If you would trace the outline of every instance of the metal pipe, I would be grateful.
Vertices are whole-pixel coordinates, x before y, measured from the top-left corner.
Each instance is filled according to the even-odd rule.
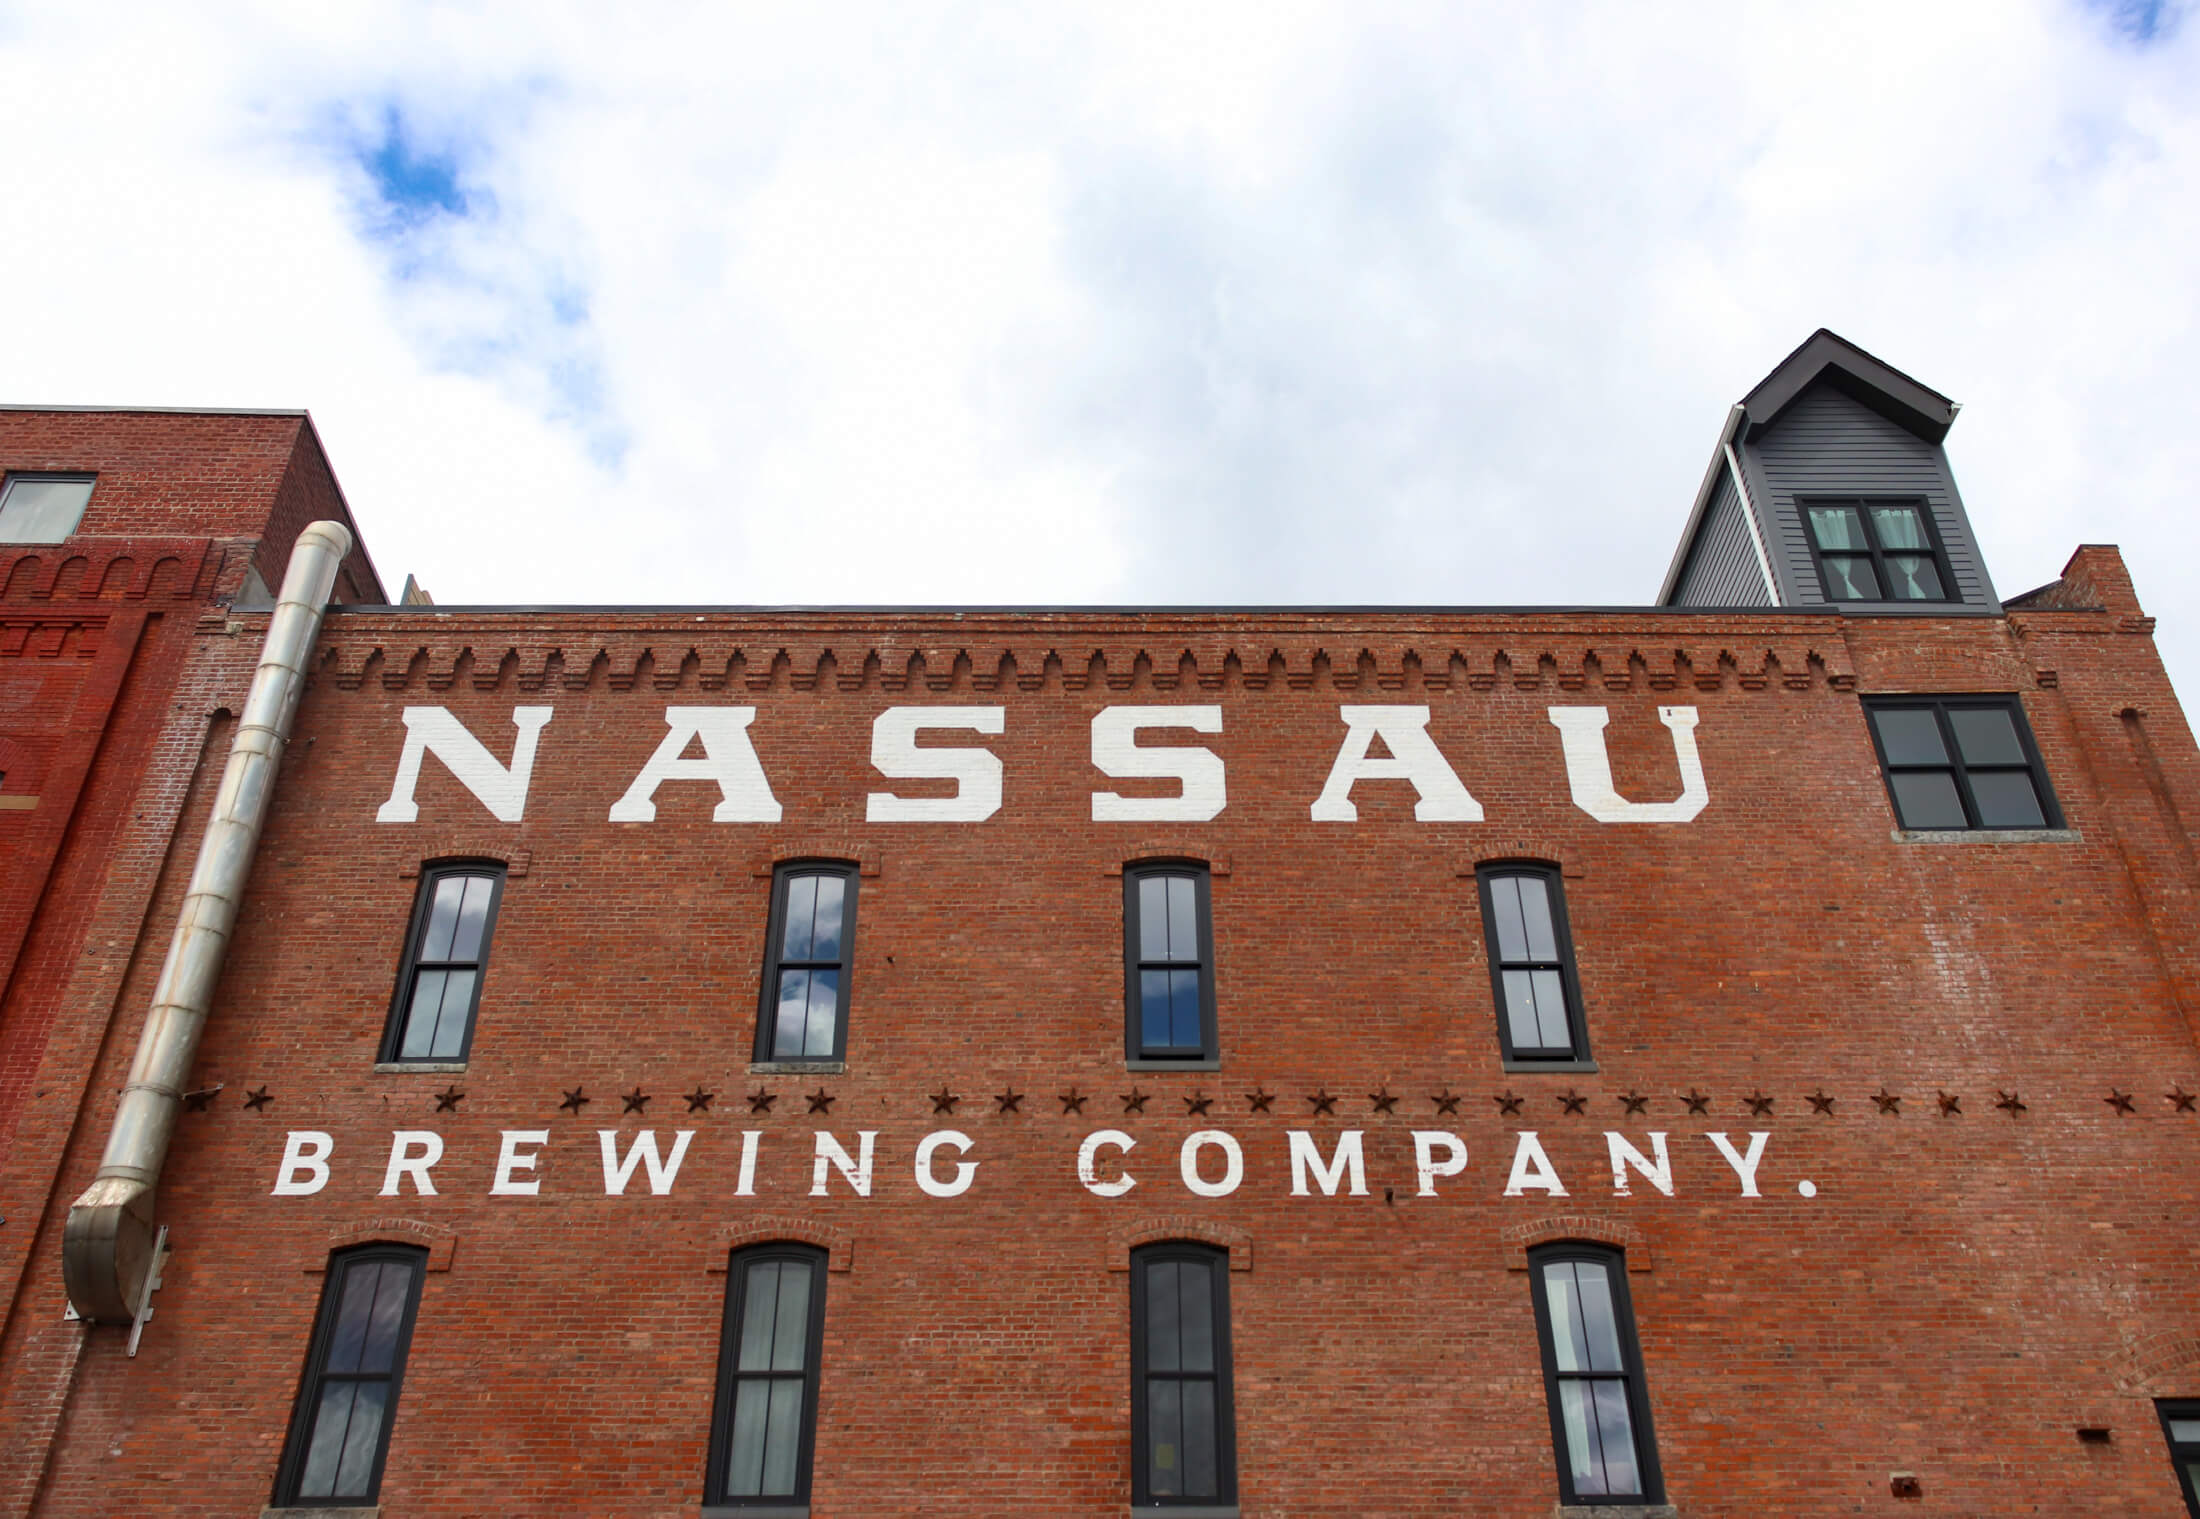
[[[340,523],[321,521],[307,525],[296,541],[165,962],[96,1178],[70,1209],[62,1245],[66,1294],[80,1317],[99,1323],[132,1320],[155,1249],[154,1192],[265,819],[277,770],[303,690],[305,669],[340,562],[353,546],[350,532]]]

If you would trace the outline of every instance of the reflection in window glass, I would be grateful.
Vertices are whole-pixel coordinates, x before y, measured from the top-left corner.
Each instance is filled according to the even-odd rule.
[[[1520,1060],[1585,1058],[1570,949],[1564,932],[1556,872],[1542,866],[1489,866],[1478,872],[1485,915],[1485,925],[1507,1056]]]
[[[95,483],[88,477],[49,477],[13,475],[0,488],[0,542],[29,543],[59,543],[76,531]]]
[[[1561,1246],[1535,1252],[1538,1329],[1543,1338],[1554,1431],[1559,1450],[1563,1502],[1609,1497],[1654,1498],[1656,1481],[1630,1310],[1626,1302],[1623,1265],[1617,1253],[1580,1246]]]
[[[1189,865],[1135,867],[1126,871],[1126,985],[1129,1057],[1149,1059],[1197,1059],[1213,1055],[1213,995],[1208,947],[1207,876],[1204,867]]]
[[[768,943],[756,1055],[761,1060],[839,1059],[845,1046],[843,1016],[848,1000],[856,874],[849,866],[783,866],[775,876],[773,910],[779,927]]]
[[[385,1042],[384,1060],[450,1062],[467,1057],[503,872],[497,866],[463,865],[435,867],[423,872],[420,901],[416,904],[414,939],[408,950],[392,1032]]]
[[[817,1390],[816,1346],[821,1332],[824,1288],[823,1254],[808,1247],[775,1245],[736,1253],[728,1278],[728,1312],[706,1503],[802,1498],[807,1496]]]
[[[1901,828],[1915,830],[2036,829],[2060,826],[2044,770],[2033,751],[2016,697],[1889,698],[1868,699],[1866,708]]]
[[[281,1504],[368,1503],[376,1497],[417,1297],[422,1252],[377,1247],[333,1258],[326,1282],[321,1312],[278,1484]]]

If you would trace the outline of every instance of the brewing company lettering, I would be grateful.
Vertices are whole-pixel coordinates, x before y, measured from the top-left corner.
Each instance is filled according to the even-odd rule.
[[[1006,708],[995,706],[890,706],[873,723],[870,764],[888,780],[953,781],[953,795],[912,797],[878,790],[866,796],[866,822],[971,823],[991,818],[1002,806],[1003,762],[986,746],[918,745],[920,733],[1003,735]],[[1222,733],[1220,705],[1142,705],[1105,707],[1091,719],[1091,763],[1104,777],[1176,781],[1179,794],[1137,798],[1095,789],[1090,798],[1095,822],[1203,822],[1220,815],[1227,803],[1225,761],[1203,745],[1140,743],[1142,732]],[[1406,780],[1416,791],[1415,819],[1424,822],[1480,822],[1484,811],[1427,731],[1431,710],[1424,705],[1340,705],[1341,736],[1325,785],[1309,807],[1313,822],[1356,822],[1353,788],[1360,781]],[[608,809],[608,822],[652,823],[658,788],[674,782],[713,782],[718,789],[715,823],[777,823],[783,811],[749,734],[754,706],[666,707],[665,734],[626,790]],[[506,823],[522,822],[540,735],[554,714],[549,706],[515,706],[510,760],[501,761],[445,707],[404,708],[404,744],[389,798],[376,812],[379,823],[410,823],[418,818],[415,791],[423,760],[432,753],[493,816]],[[1679,797],[1665,801],[1629,801],[1615,790],[1605,739],[1610,713],[1602,706],[1551,706],[1546,716],[1558,731],[1573,804],[1601,823],[1684,823],[1703,811],[1709,795],[1694,736],[1699,714],[1694,706],[1660,706],[1657,717],[1670,732],[1682,785]]]

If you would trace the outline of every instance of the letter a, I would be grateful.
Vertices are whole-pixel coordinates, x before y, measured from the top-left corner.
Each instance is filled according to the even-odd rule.
[[[1541,1145],[1536,1131],[1520,1131],[1517,1136],[1516,1150],[1504,1194],[1508,1197],[1522,1196],[1527,1190],[1541,1190],[1554,1197],[1564,1197],[1569,1195]]]
[[[1342,706],[1338,710],[1348,728],[1320,797],[1311,805],[1311,821],[1357,822],[1358,813],[1350,795],[1356,781],[1375,779],[1407,779],[1418,794],[1414,817],[1421,822],[1480,822],[1484,814],[1425,730],[1431,714],[1427,706]],[[1379,735],[1390,750],[1390,758],[1369,758],[1371,743]]]
[[[782,814],[747,733],[756,711],[753,706],[727,707],[668,707],[664,715],[670,730],[625,793],[610,809],[608,822],[650,822],[655,820],[654,793],[663,782],[678,780],[716,781],[722,797],[713,814],[713,822],[780,822]],[[698,759],[681,758],[690,743],[700,739],[705,756]]]
[[[401,716],[407,732],[390,798],[377,810],[376,821],[382,823],[411,823],[419,816],[414,794],[424,754],[433,751],[449,771],[500,821],[513,824],[522,821],[540,730],[548,723],[554,710],[549,707],[515,707],[511,718],[517,730],[510,767],[503,766],[447,709],[440,707],[406,707]]]

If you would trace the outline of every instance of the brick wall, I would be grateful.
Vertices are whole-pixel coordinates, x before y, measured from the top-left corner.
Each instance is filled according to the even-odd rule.
[[[395,1236],[434,1244],[381,1500],[387,1514],[694,1514],[699,1502],[730,1244],[803,1237],[831,1247],[813,1512],[831,1516],[1120,1513],[1130,1492],[1126,1250],[1141,1238],[1200,1237],[1230,1246],[1241,1505],[1254,1516],[1545,1514],[1558,1493],[1522,1248],[1549,1237],[1624,1244],[1669,1497],[1684,1516],[1981,1511],[2161,1515],[2177,1504],[2150,1399],[2200,1393],[2194,1216],[2200,1121],[2167,1095],[2200,1091],[2190,951],[2200,764],[2135,604],[1960,620],[1720,615],[831,617],[336,614],[304,706],[194,1081],[222,1094],[181,1123],[160,1200],[178,1246],[139,1356],[59,1321],[58,1222],[93,1168],[183,875],[164,876],[56,1185],[1,1357],[68,1389],[32,1507],[40,1514],[253,1512],[269,1495],[331,1243]],[[1899,841],[1857,697],[1891,690],[2020,692],[2070,829],[2052,840]],[[797,1077],[749,1072],[771,861],[813,853],[864,860],[846,1073]],[[1123,1068],[1121,865],[1146,853],[1211,859],[1222,1069],[1158,1074]],[[470,1060],[461,1073],[374,1072],[421,861],[482,852],[512,859]],[[1523,855],[1562,866],[1597,1071],[1501,1070],[1472,870],[1478,860]],[[1088,763],[1090,718],[1110,703],[1220,705],[1230,805],[1208,824],[1094,824],[1089,793],[1167,789],[1104,779]],[[866,824],[865,794],[927,790],[871,771],[870,724],[889,705],[1000,704],[1006,732],[982,742],[1004,765],[1003,808],[981,824]],[[1486,812],[1483,823],[1417,823],[1403,782],[1360,784],[1356,824],[1309,821],[1342,734],[1340,704],[1427,703],[1431,733]],[[663,786],[652,825],[604,820],[681,705],[744,703],[783,821],[715,825],[710,784]],[[515,705],[550,705],[523,822],[499,824],[431,757],[412,824],[380,824],[410,704],[449,707],[502,760]],[[1660,704],[1693,704],[1711,803],[1687,824],[1598,824],[1572,804],[1550,706],[1603,705],[1617,790],[1659,800],[1680,786]],[[672,1194],[605,1196],[597,1131],[696,1134]],[[1368,1195],[1290,1196],[1289,1130],[1364,1136]],[[817,1132],[877,1134],[873,1194],[809,1197]],[[1236,1136],[1247,1175],[1230,1197],[1197,1198],[1178,1181],[1179,1145],[1204,1128]],[[970,1135],[978,1180],[960,1198],[927,1198],[910,1175],[918,1139],[949,1126]],[[1614,1191],[1605,1133],[1668,1135],[1675,1189]],[[395,1129],[439,1132],[438,1196],[377,1196]],[[1107,1200],[1076,1181],[1078,1141],[1100,1127],[1131,1133],[1133,1191]],[[288,1130],[333,1136],[332,1181],[312,1197],[270,1197]],[[541,1130],[540,1195],[490,1197],[501,1130]],[[195,709],[247,667],[258,619],[200,641]],[[1470,1169],[1417,1196],[1413,1130],[1459,1134]],[[1570,1195],[1503,1195],[1521,1131],[1534,1130]],[[1754,1198],[1704,1135],[1768,1133]],[[744,1132],[761,1134],[755,1196],[734,1192]],[[1890,1472],[1918,1473],[1922,1499],[1891,1498]]]

